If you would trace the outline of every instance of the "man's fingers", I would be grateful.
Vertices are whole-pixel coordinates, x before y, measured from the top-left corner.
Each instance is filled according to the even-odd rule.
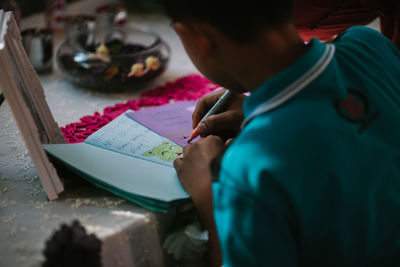
[[[218,114],[212,115],[204,120],[199,124],[198,131],[200,136],[205,136],[211,134],[216,134],[227,131],[236,131],[240,126],[241,121],[243,118],[239,115],[234,112],[230,111],[226,111]]]
[[[189,153],[189,151],[195,144],[196,143],[192,144],[189,144],[184,147],[183,148],[183,155],[185,158],[185,155]]]
[[[183,162],[183,159],[181,158],[176,158],[173,163],[173,165],[177,172],[179,170]]]
[[[234,138],[228,138],[230,139],[226,140],[225,145],[226,146],[228,146],[233,142]]]
[[[193,124],[193,128],[195,128],[203,117],[211,108],[218,100],[223,94],[226,90],[227,89],[222,89],[220,90],[219,90],[204,96],[197,102],[195,109],[192,115]]]
[[[194,111],[192,114],[192,125],[193,129],[196,128],[200,121],[207,111],[205,110],[207,109],[203,100],[201,98],[197,103]]]
[[[206,138],[206,140],[208,143],[214,147],[223,146],[224,142],[219,136],[213,135],[211,135]]]

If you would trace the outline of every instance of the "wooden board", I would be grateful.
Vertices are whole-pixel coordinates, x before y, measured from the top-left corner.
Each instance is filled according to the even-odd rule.
[[[60,193],[64,190],[63,184],[57,174],[56,170],[50,162],[43,149],[42,144],[50,144],[65,143],[65,140],[58,126],[53,117],[45,98],[44,92],[37,75],[30,63],[22,44],[19,30],[11,12],[4,12],[0,9],[0,86],[11,110],[24,140],[45,191],[50,201],[56,199]]]

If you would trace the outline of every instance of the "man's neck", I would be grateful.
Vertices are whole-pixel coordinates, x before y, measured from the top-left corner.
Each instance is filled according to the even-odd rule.
[[[237,50],[236,62],[242,62],[238,65],[232,64],[232,73],[241,85],[249,91],[253,91],[264,83],[265,81],[286,69],[297,61],[301,56],[305,54],[308,48],[299,36],[292,25],[288,25],[283,27],[278,31],[273,32],[269,31],[262,33],[258,39],[250,44],[243,45],[242,47]]]

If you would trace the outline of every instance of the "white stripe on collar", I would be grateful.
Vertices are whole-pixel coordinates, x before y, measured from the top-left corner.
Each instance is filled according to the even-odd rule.
[[[332,60],[335,52],[335,45],[326,45],[325,51],[320,59],[316,62],[314,66],[310,68],[307,72],[300,77],[291,84],[274,96],[263,103],[254,111],[250,115],[250,116],[243,121],[241,127],[242,129],[255,117],[259,115],[270,111],[278,107],[287,101],[298,93],[307,86],[313,81],[325,70]]]

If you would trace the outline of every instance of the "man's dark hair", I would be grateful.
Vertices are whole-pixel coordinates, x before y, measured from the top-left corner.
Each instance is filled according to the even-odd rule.
[[[209,23],[228,36],[239,42],[244,42],[252,40],[257,34],[261,30],[265,28],[273,28],[292,21],[294,9],[294,0],[240,0],[171,0],[163,0],[163,6],[166,13],[174,22],[176,22],[194,19]]]

